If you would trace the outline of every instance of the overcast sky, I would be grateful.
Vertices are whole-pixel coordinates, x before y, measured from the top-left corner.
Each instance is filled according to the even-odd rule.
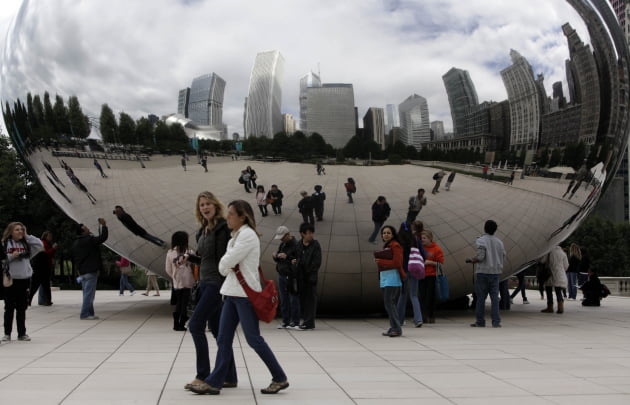
[[[13,16],[17,15],[7,41],[3,41],[2,92],[3,100],[48,92],[64,96],[77,95],[86,112],[98,115],[102,104],[107,103],[116,112],[125,111],[135,118],[152,113],[160,116],[176,112],[178,90],[190,86],[193,77],[214,72],[226,80],[223,118],[230,132],[242,133],[243,105],[255,56],[260,51],[279,50],[284,58],[283,111],[298,117],[299,78],[311,70],[320,72],[324,83],[352,83],[360,119],[368,108],[400,103],[411,94],[418,94],[428,99],[430,120],[443,120],[447,131],[452,129],[448,100],[441,76],[452,67],[468,70],[475,85],[480,101],[506,99],[506,93],[499,71],[510,65],[509,50],[514,48],[533,65],[535,73],[544,73],[546,89],[550,95],[552,83],[559,80],[566,84],[564,64],[569,52],[560,26],[569,21],[586,43],[589,37],[577,15],[565,0],[530,0],[523,2],[500,0],[389,0],[340,1],[336,0],[229,0],[154,0],[150,1],[104,0],[78,1],[74,0],[32,1],[2,0],[0,15],[0,35],[4,35]]]

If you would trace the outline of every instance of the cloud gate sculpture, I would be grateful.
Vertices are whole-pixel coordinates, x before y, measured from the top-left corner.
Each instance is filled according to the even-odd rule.
[[[316,237],[322,245],[323,259],[318,288],[320,310],[329,313],[363,313],[382,310],[382,299],[372,252],[378,248],[367,241],[373,228],[370,207],[379,194],[386,197],[393,211],[386,223],[398,227],[406,217],[408,200],[418,188],[426,188],[429,202],[418,215],[445,252],[445,269],[454,298],[472,292],[472,268],[464,259],[474,254],[474,242],[487,219],[495,219],[508,254],[503,277],[514,274],[569,236],[592,210],[612,180],[628,143],[628,47],[612,11],[605,0],[532,1],[528,2],[440,2],[440,7],[369,3],[351,11],[376,20],[388,16],[393,31],[400,32],[398,47],[364,48],[365,56],[381,54],[391,59],[377,71],[364,63],[347,66],[330,80],[353,82],[360,111],[376,105],[398,104],[402,138],[415,145],[415,136],[429,135],[428,122],[409,129],[402,102],[411,94],[423,94],[433,121],[452,122],[452,141],[434,141],[421,147],[459,148],[455,141],[483,152],[490,162],[501,147],[530,163],[540,157],[540,150],[558,151],[563,166],[574,166],[575,173],[552,178],[532,176],[518,167],[512,185],[507,181],[514,170],[507,162],[493,161],[490,172],[496,179],[483,179],[481,166],[430,161],[403,165],[326,165],[326,175],[318,175],[313,164],[247,160],[209,154],[207,172],[193,153],[183,167],[181,155],[156,152],[146,154],[120,142],[81,142],[78,128],[89,123],[93,133],[103,129],[103,119],[94,118],[105,103],[117,114],[125,111],[135,120],[152,115],[166,117],[176,113],[178,91],[201,73],[240,70],[236,53],[246,53],[242,77],[226,78],[223,120],[233,117],[232,128],[241,125],[249,71],[255,53],[276,45],[265,21],[255,18],[232,27],[258,24],[266,34],[237,50],[240,36],[218,22],[219,29],[194,17],[240,19],[212,2],[184,2],[152,11],[122,2],[54,3],[25,1],[10,30],[2,63],[2,111],[7,130],[14,146],[55,203],[74,220],[96,229],[96,218],[105,217],[111,230],[107,246],[139,265],[164,275],[165,242],[179,229],[195,234],[194,206],[197,193],[209,189],[225,203],[244,198],[256,209],[253,194],[247,194],[236,179],[246,166],[252,166],[265,189],[276,183],[285,195],[282,214],[263,217],[256,212],[262,244],[261,263],[268,277],[276,273],[271,256],[279,244],[273,238],[276,227],[286,225],[295,235],[302,220],[297,205],[302,189],[312,193],[316,183],[327,193],[323,221],[316,223]],[[286,47],[284,105],[297,116],[299,76],[290,76],[289,64],[299,64],[300,55],[290,56],[289,49],[297,44],[280,42]],[[57,108],[56,97],[66,102],[70,125],[44,133],[38,125]],[[459,172],[450,190],[431,194],[437,167]],[[346,49],[359,45],[364,39],[350,34],[327,46]],[[358,184],[353,204],[348,204],[344,184],[349,176]],[[87,118],[72,122],[72,97],[79,100]],[[579,163],[567,164],[572,144],[583,148]],[[296,47],[318,49],[304,27],[304,39]],[[408,54],[424,52],[415,64],[397,61]],[[390,80],[396,91],[372,85]],[[442,26],[436,21],[458,22],[457,27]],[[278,30],[277,36],[288,42],[292,36]],[[400,74],[387,68],[403,64]],[[193,33],[187,33],[195,25],[203,27]],[[420,49],[412,47],[414,41],[424,44]],[[466,122],[487,122],[477,127]],[[338,36],[341,26],[331,26]]]

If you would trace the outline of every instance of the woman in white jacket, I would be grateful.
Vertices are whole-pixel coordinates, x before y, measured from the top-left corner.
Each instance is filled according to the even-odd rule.
[[[547,307],[540,312],[549,313],[554,313],[553,302],[553,293],[555,292],[558,304],[557,313],[562,314],[564,311],[564,303],[563,292],[567,287],[568,283],[566,271],[569,266],[567,255],[561,247],[556,245],[550,252],[547,257],[549,267],[551,271],[551,275],[545,283],[545,287],[547,298]]]
[[[250,287],[257,291],[261,291],[261,286],[258,270],[260,255],[260,243],[256,228],[254,215],[251,205],[243,200],[235,200],[228,205],[227,222],[229,227],[232,231],[226,252],[219,262],[219,271],[226,278],[219,292],[225,297],[221,314],[217,342],[218,347],[215,367],[211,374],[202,384],[194,385],[191,390],[199,394],[218,395],[223,386],[233,353],[232,347],[236,328],[240,322],[248,344],[259,356],[269,370],[272,376],[272,383],[266,388],[261,389],[262,394],[275,394],[289,386],[287,377],[272,351],[260,334],[259,321],[249,300],[244,290],[237,279],[234,268],[238,265],[245,280]]]
[[[10,287],[4,287],[4,299],[5,303],[4,320],[4,335],[1,341],[10,341],[14,316],[15,315],[18,335],[17,339],[21,341],[28,341],[32,339],[26,334],[25,317],[29,295],[28,291],[31,277],[33,272],[30,263],[30,259],[43,250],[43,242],[38,238],[28,234],[25,226],[20,222],[12,222],[6,228],[2,236],[3,256],[6,258],[13,283]]]

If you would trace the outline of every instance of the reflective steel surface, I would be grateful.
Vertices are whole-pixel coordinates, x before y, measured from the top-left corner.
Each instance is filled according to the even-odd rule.
[[[481,166],[426,162],[397,166],[326,165],[326,175],[318,176],[313,165],[282,162],[264,162],[209,156],[207,173],[192,155],[183,169],[180,155],[144,154],[121,145],[102,144],[103,151],[90,151],[84,146],[68,146],[69,133],[43,136],[32,122],[35,113],[28,97],[59,96],[65,101],[76,95],[96,129],[102,104],[108,103],[116,117],[124,110],[136,120],[151,113],[163,117],[176,112],[177,90],[186,87],[195,76],[220,70],[211,63],[190,70],[184,50],[203,55],[206,44],[187,35],[185,20],[175,23],[159,11],[151,21],[148,9],[128,7],[112,29],[108,13],[97,19],[110,2],[93,2],[63,7],[25,1],[11,29],[2,62],[2,109],[7,130],[16,149],[22,154],[51,198],[73,219],[96,229],[96,218],[105,217],[111,230],[107,246],[138,264],[164,275],[165,248],[159,245],[179,229],[195,234],[194,204],[198,192],[210,189],[225,203],[242,198],[252,202],[262,236],[262,265],[269,277],[275,274],[271,255],[279,245],[272,237],[278,225],[286,225],[296,236],[301,219],[297,206],[300,192],[321,184],[327,195],[323,222],[316,222],[316,237],[324,249],[319,288],[319,308],[325,312],[364,313],[382,309],[382,299],[372,253],[379,247],[366,242],[372,230],[370,207],[378,195],[385,195],[393,211],[387,223],[398,227],[406,217],[407,201],[420,186],[427,190],[428,203],[419,216],[446,254],[445,265],[453,298],[472,292],[472,267],[463,261],[474,254],[474,242],[488,218],[499,223],[498,235],[506,245],[507,259],[503,277],[511,275],[570,235],[601,198],[617,169],[628,140],[628,48],[614,16],[605,1],[508,2],[510,13],[485,1],[467,2],[469,11],[450,9],[451,13],[468,13],[464,30],[470,30],[465,48],[492,43],[493,49],[471,50],[471,61],[479,59],[485,71],[461,58],[452,41],[442,36],[439,25],[433,27],[434,37],[429,39],[426,19],[399,22],[426,27],[421,41],[450,49],[440,67],[421,64],[404,67],[438,83],[435,97],[407,82],[408,90],[392,97],[365,101],[372,104],[400,103],[410,94],[419,93],[428,100],[431,118],[452,122],[448,99],[441,77],[452,67],[469,70],[480,100],[509,101],[511,124],[503,147],[528,156],[527,163],[538,160],[542,149],[561,149],[566,173],[560,178],[532,176],[517,167],[513,184],[506,184],[513,170],[506,161],[494,162],[490,181],[483,180]],[[516,86],[510,90],[509,74],[518,59],[512,50],[528,60],[535,81],[544,72],[546,96],[538,98],[538,129],[528,134],[517,121],[522,119]],[[265,189],[276,183],[285,195],[282,215],[260,217],[253,197],[236,180],[242,169],[251,164]],[[241,126],[248,76],[227,80],[222,120],[233,128]],[[159,52],[142,52],[142,45],[158,34],[180,35],[185,42]],[[434,166],[459,171],[450,190],[432,194]],[[297,116],[299,77],[285,77],[283,105]],[[147,233],[137,236],[113,214],[114,207],[120,205]],[[362,109],[359,76],[368,70],[375,82],[384,78],[366,66],[351,66],[357,76],[355,100]],[[217,56],[217,64],[228,68],[236,46],[224,32],[225,57]],[[566,147],[581,142],[584,147],[583,158],[570,165]],[[353,204],[348,204],[343,183],[352,176],[358,185]],[[540,25],[533,31],[510,31],[510,20],[523,18],[520,26]],[[276,45],[261,42],[246,59],[247,72],[257,52]],[[452,21],[446,9],[423,11],[446,22]],[[173,81],[166,83],[153,67],[158,64],[172,74]],[[347,37],[330,47],[350,47],[362,38]],[[564,100],[551,89],[555,81],[562,82]],[[119,51],[131,42],[138,53],[128,54]],[[289,50],[282,50],[287,67],[293,62]],[[220,37],[207,23],[207,39]],[[185,6],[207,8],[210,2],[199,1]],[[397,12],[393,2],[380,12]],[[352,72],[338,81],[353,82]],[[401,55],[409,51],[405,42],[398,50]],[[236,95],[233,102],[228,99],[231,87]],[[95,160],[102,166],[104,177],[94,165]],[[239,17],[217,13],[227,20]],[[200,61],[193,55],[190,64]],[[114,1],[110,7],[123,7]]]

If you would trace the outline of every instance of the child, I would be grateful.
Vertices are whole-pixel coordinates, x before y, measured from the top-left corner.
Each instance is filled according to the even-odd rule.
[[[256,197],[256,201],[259,208],[263,217],[265,217],[268,215],[267,204],[267,195],[265,192],[264,186],[258,184],[257,188]]]

